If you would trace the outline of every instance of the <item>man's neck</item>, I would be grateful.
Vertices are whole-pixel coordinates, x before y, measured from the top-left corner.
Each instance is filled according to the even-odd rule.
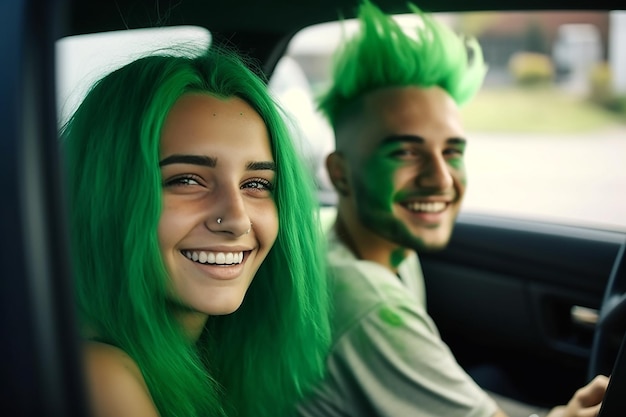
[[[338,209],[337,220],[335,224],[335,232],[337,236],[350,250],[358,259],[367,260],[377,263],[387,268],[394,273],[397,273],[397,269],[402,260],[407,256],[410,250],[400,246],[383,238],[362,225],[359,221],[357,216],[342,210],[340,205]]]

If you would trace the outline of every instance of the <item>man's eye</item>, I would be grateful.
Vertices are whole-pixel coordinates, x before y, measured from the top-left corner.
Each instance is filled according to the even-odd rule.
[[[398,159],[403,159],[416,158],[417,156],[417,152],[413,150],[409,149],[399,149],[390,153],[390,157]]]
[[[463,150],[453,148],[449,148],[449,149],[444,150],[444,155],[447,156],[456,157],[460,157],[464,155],[464,154]]]

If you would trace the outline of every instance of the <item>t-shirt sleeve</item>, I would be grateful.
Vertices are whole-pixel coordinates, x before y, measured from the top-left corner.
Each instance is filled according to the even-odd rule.
[[[360,319],[337,341],[329,361],[329,369],[339,396],[344,399],[349,399],[350,404],[343,404],[349,408],[359,408],[348,414],[364,416],[404,416],[491,417],[497,409],[495,402],[464,372],[445,343],[441,340],[431,319],[421,307],[400,305],[380,305]]]

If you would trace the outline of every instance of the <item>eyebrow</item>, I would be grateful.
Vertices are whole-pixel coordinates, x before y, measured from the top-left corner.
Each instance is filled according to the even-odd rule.
[[[159,167],[174,164],[186,164],[204,166],[214,168],[217,164],[217,158],[210,157],[206,156],[194,155],[188,155],[174,154],[164,159],[159,162]]]
[[[213,157],[198,155],[190,155],[174,154],[164,159],[159,162],[159,167],[174,164],[186,164],[202,166],[211,168],[215,168],[217,165],[217,158]],[[276,164],[272,161],[254,161],[246,163],[246,170],[256,171],[259,170],[267,170],[276,171]]]
[[[419,136],[415,135],[391,135],[386,137],[381,141],[381,145],[386,145],[388,144],[409,142],[410,143],[422,144],[425,143],[425,139]],[[466,145],[467,140],[462,138],[453,137],[446,140],[446,143],[450,145]]]
[[[276,165],[274,162],[270,161],[259,161],[257,162],[249,162],[246,167],[247,170],[267,170],[276,171]]]

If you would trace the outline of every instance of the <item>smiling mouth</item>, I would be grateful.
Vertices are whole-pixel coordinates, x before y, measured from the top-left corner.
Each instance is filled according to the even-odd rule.
[[[242,263],[244,258],[244,251],[236,252],[221,252],[199,251],[180,251],[185,257],[194,262],[207,265],[237,265]]]
[[[444,211],[447,207],[449,203],[443,202],[411,202],[402,204],[402,205],[410,211],[418,213],[440,213]]]

